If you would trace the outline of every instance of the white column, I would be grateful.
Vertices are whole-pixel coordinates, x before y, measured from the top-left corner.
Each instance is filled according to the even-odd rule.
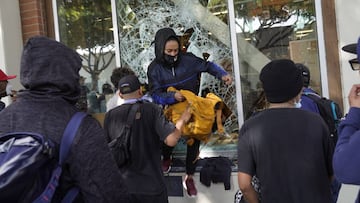
[[[345,1],[335,1],[335,5],[337,24],[338,41],[339,51],[339,60],[341,68],[341,76],[344,106],[344,112],[347,112],[349,107],[347,97],[352,85],[356,83],[360,83],[360,77],[358,71],[353,71],[350,66],[348,60],[356,58],[356,55],[345,52],[340,49],[344,46],[351,43],[357,43],[357,40],[360,35],[360,14],[359,10],[360,6],[360,0],[347,0]]]
[[[6,74],[13,75],[17,75],[17,78],[11,80],[12,86],[17,90],[22,88],[19,81],[20,77],[19,75],[21,54],[23,46],[22,35],[20,14],[19,1],[9,0],[1,0],[0,3],[0,69],[4,71]],[[3,100],[7,105],[10,101],[9,98],[3,98]]]

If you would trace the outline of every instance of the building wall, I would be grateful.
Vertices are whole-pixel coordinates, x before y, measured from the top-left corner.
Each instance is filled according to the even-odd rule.
[[[0,3],[0,67],[5,73],[13,75],[13,74],[18,75],[20,70],[20,61],[23,45],[31,36],[41,35],[52,36],[52,33],[49,33],[47,25],[50,24],[47,19],[47,6],[52,2],[48,0],[1,0]],[[13,83],[14,89],[18,90],[22,88],[19,76],[9,82]],[[9,98],[1,98],[8,105],[10,101]]]
[[[47,35],[46,29],[47,27],[47,22],[45,17],[46,15],[44,3],[44,1],[38,0],[19,0],[22,29],[23,39],[25,43],[27,39],[32,36],[39,35]]]

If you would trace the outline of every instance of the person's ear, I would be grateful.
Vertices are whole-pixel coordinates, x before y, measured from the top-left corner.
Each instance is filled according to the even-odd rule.
[[[124,99],[122,94],[121,94],[119,90],[119,94],[118,94],[120,98]]]
[[[298,102],[301,101],[302,92],[301,90],[299,94],[295,96],[294,101],[294,102]]]

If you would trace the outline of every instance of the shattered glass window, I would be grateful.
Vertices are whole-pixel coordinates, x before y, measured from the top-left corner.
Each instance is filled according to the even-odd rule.
[[[142,83],[147,84],[147,70],[148,66],[155,56],[152,42],[157,30],[164,27],[171,27],[181,36],[182,50],[191,52],[200,57],[219,64],[241,85],[237,92],[234,85],[228,86],[206,73],[201,76],[201,92],[211,92],[222,98],[231,113],[224,122],[226,134],[221,136],[215,131],[211,134],[208,142],[201,145],[200,150],[200,157],[223,155],[236,160],[236,147],[239,125],[255,111],[267,106],[263,99],[262,89],[259,79],[259,72],[266,63],[273,59],[286,58],[291,59],[297,63],[302,63],[309,68],[311,73],[310,86],[320,94],[322,90],[320,72],[317,23],[314,0],[234,0],[232,6],[234,13],[229,17],[228,1],[224,0],[116,0],[115,3],[119,42],[120,64],[132,68],[139,77]],[[99,116],[100,123],[105,111],[102,93],[109,92],[111,71],[115,68],[115,48],[113,33],[111,0],[57,0],[57,10],[60,41],[76,50],[83,59],[83,66],[80,72],[82,77],[80,81],[84,88],[84,101],[89,102],[80,106],[87,106],[89,112]],[[185,144],[186,139],[176,146],[176,156],[183,158],[186,150]],[[231,44],[229,23],[236,25],[231,32],[235,32],[236,44]],[[238,111],[237,106],[239,102],[242,108],[243,115],[237,115]],[[237,57],[233,57],[233,50],[237,50]],[[240,74],[240,78],[235,78],[235,71]]]
[[[227,13],[227,1],[217,1],[216,4],[211,4],[211,1],[175,0],[149,0],[145,1],[141,0],[120,0],[116,2],[120,44],[120,57],[122,65],[127,65],[133,69],[140,78],[142,83],[147,83],[147,67],[155,57],[153,42],[156,31],[164,27],[170,27],[174,29],[177,35],[181,36],[182,50],[184,51],[191,52],[197,56],[216,63],[220,65],[229,73],[233,75],[232,54],[230,43],[230,38]],[[239,128],[238,123],[236,104],[236,99],[235,82],[229,86],[220,81],[209,74],[203,73],[201,81],[201,90],[211,92],[222,98],[231,111],[231,115],[226,120],[224,125],[226,133],[221,135],[214,132],[207,143],[203,143],[200,149],[200,156],[210,156],[220,154],[235,158],[237,133]],[[176,146],[175,150],[175,154],[180,157],[184,157],[186,150],[185,141]],[[214,9],[218,6],[225,11],[216,14]]]

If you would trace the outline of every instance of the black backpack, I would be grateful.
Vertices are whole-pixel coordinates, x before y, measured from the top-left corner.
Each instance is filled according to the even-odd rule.
[[[0,198],[1,202],[27,202],[32,201],[37,203],[44,202],[51,202],[55,191],[58,185],[62,170],[62,165],[66,159],[71,147],[72,142],[83,119],[87,114],[78,111],[71,119],[67,125],[62,138],[59,151],[59,161],[55,157],[56,147],[54,143],[45,136],[37,133],[27,132],[16,132],[6,133],[0,136]],[[72,202],[78,194],[78,188],[71,188],[68,192],[62,202]]]
[[[334,144],[336,144],[338,137],[337,127],[340,122],[342,117],[343,117],[343,113],[338,104],[332,100],[324,97],[320,97],[316,94],[308,92],[305,92],[302,94],[313,100],[316,104],[318,108],[319,112],[321,116],[324,120],[328,127],[331,134],[331,136],[334,142]]]
[[[118,136],[109,143],[108,145],[113,156],[119,168],[120,168],[130,163],[131,157],[131,153],[130,151],[132,143],[131,142],[131,132],[132,134],[131,128],[136,116],[138,120],[140,115],[139,112],[139,103],[134,103],[136,104],[129,104],[131,105],[129,114],[127,117],[127,121],[125,125],[123,125],[118,133]],[[127,104],[123,104],[121,105],[125,105]]]

